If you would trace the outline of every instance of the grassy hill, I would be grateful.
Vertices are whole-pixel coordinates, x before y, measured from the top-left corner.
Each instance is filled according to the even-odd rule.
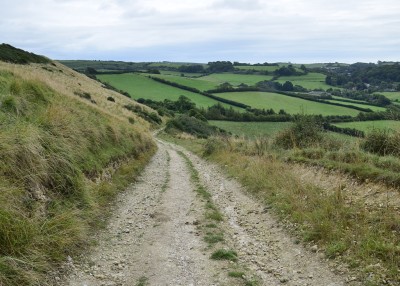
[[[26,61],[41,62],[41,59],[19,50],[7,49],[11,52],[7,57],[15,60],[10,63],[0,61],[0,243],[0,285],[46,285],[47,274],[64,262],[69,255],[74,255],[85,249],[91,242],[91,232],[102,225],[109,205],[116,193],[124,189],[144,165],[154,151],[155,146],[149,134],[150,123],[140,117],[141,113],[135,113],[123,107],[128,104],[134,105],[143,113],[149,111],[147,107],[143,107],[118,93],[102,88],[101,84],[56,62],[27,64]],[[24,63],[27,65],[19,65],[15,62]]]
[[[19,64],[38,63],[50,63],[50,59],[47,58],[43,56],[37,55],[33,53],[27,52],[23,50],[14,47],[10,45],[4,43],[0,45],[0,61],[8,62],[13,63]]]

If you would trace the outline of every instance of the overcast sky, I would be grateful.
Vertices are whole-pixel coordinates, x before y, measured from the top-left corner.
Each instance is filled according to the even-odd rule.
[[[228,60],[254,63],[261,62],[276,62],[280,61],[298,63],[325,62],[375,62],[379,60],[400,61],[400,0],[184,0],[0,0],[0,41],[55,59],[89,59],[139,61],[157,61],[206,62],[216,60]]]

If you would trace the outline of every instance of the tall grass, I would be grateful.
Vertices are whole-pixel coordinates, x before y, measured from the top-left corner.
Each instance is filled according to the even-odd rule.
[[[329,143],[326,138],[312,141],[296,141],[292,129],[283,133],[294,140],[284,147],[295,147],[295,149],[284,152],[271,143],[224,138],[210,138],[204,146],[204,155],[213,161],[225,166],[231,175],[237,177],[255,197],[273,208],[280,218],[290,224],[293,230],[306,242],[318,245],[328,258],[337,259],[351,267],[357,269],[361,279],[365,285],[380,285],[385,281],[398,285],[400,278],[398,270],[400,266],[400,238],[398,234],[400,230],[400,215],[396,207],[389,206],[373,209],[366,209],[362,201],[348,201],[342,187],[332,191],[327,191],[309,183],[304,183],[298,174],[293,173],[285,161],[293,154],[304,153],[315,162],[325,161],[326,165],[335,162],[337,169],[348,166],[356,169],[361,166],[366,169],[371,168],[367,163],[375,160],[376,164],[396,169],[400,160],[393,158],[389,160],[375,155],[367,154],[358,149],[357,145],[353,146],[341,145],[337,142]],[[307,142],[304,145],[298,142]],[[370,173],[368,177],[375,175]]]
[[[154,142],[141,130],[128,123],[72,98],[63,96],[40,81],[23,79],[9,72],[0,71],[0,274],[0,285],[46,285],[46,275],[50,270],[64,261],[68,255],[73,255],[82,250],[90,243],[89,235],[94,228],[100,226],[104,216],[105,208],[116,194],[133,179],[154,149]],[[96,182],[105,167],[109,167],[111,162],[118,162],[117,167],[112,169],[108,180]]]
[[[382,268],[376,269],[369,269],[370,281],[379,284],[384,275],[399,284],[399,276],[397,271],[400,266],[400,239],[396,233],[400,230],[400,214],[392,207],[383,208],[375,212],[367,211],[361,203],[354,202],[350,204],[347,203],[341,189],[334,192],[326,192],[311,184],[304,184],[296,174],[291,173],[284,162],[269,154],[261,156],[257,155],[251,155],[252,152],[243,152],[243,145],[236,148],[232,142],[230,147],[220,140],[220,143],[225,147],[213,148],[213,152],[207,152],[212,160],[228,167],[229,172],[240,180],[256,197],[274,208],[281,218],[291,223],[305,241],[316,243],[324,250],[327,256],[331,258],[340,257],[352,267],[364,267],[381,263]],[[254,145],[250,145],[248,149],[252,150]]]

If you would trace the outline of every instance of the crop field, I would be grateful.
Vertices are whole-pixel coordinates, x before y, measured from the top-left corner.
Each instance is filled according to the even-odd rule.
[[[385,111],[386,109],[387,108],[382,107],[367,105],[361,103],[343,102],[344,101],[329,100],[330,102],[342,104],[351,105],[363,108],[368,108],[372,110],[373,111]]]
[[[217,74],[213,74],[199,78],[199,79],[211,82],[217,85],[221,84],[222,83],[228,82],[234,86],[238,86],[242,83],[249,85],[254,85],[259,82],[262,81],[267,80],[271,80],[273,76],[265,75],[249,75],[243,74],[223,73],[219,73]]]
[[[351,103],[351,101],[355,101],[360,104],[364,104],[368,102],[360,100],[359,100],[347,98],[342,97],[333,95],[332,96],[333,99],[343,100],[345,100],[342,102],[346,103],[344,102],[345,101],[348,101]]]
[[[214,83],[206,80],[203,80],[203,77],[197,78],[190,78],[173,75],[167,75],[161,74],[163,75],[154,75],[154,77],[162,78],[163,79],[187,86],[195,88],[202,91],[213,89],[217,87],[217,84]]]
[[[332,86],[330,86],[325,83],[325,75],[320,73],[308,73],[307,75],[295,76],[284,76],[280,77],[277,81],[283,84],[287,81],[289,81],[293,83],[293,85],[299,85],[305,88],[310,89],[322,89],[326,90],[327,89],[332,88]]]
[[[249,105],[254,108],[265,109],[274,109],[277,113],[280,109],[284,109],[287,113],[294,114],[302,113],[306,114],[337,115],[348,115],[355,116],[360,112],[353,109],[320,103],[287,96],[275,93],[261,92],[232,92],[230,93],[219,93],[218,96],[224,98],[229,99]]]
[[[242,70],[248,70],[265,71],[272,72],[279,68],[281,66],[235,66],[235,68]]]
[[[339,123],[333,124],[339,127],[350,128],[354,128],[368,133],[369,132],[374,129],[389,129],[393,130],[400,131],[400,121],[388,120],[380,120],[376,121],[369,121],[353,122]]]
[[[381,94],[385,96],[391,100],[394,101],[400,101],[400,91],[396,92],[378,92],[378,94]]]
[[[228,73],[220,73],[194,78],[190,78],[182,77],[179,75],[170,74],[152,75],[154,76],[178,83],[188,86],[196,88],[203,91],[213,89],[222,83],[229,82],[231,85],[236,86],[240,85],[242,83],[249,85],[254,85],[259,82],[265,80],[271,80],[273,76],[261,75],[247,75]]]
[[[289,122],[243,122],[221,121],[217,121],[209,121],[210,124],[218,127],[230,132],[235,135],[242,136],[250,138],[254,138],[262,136],[266,136],[268,137],[276,135],[279,132],[289,127],[293,123]]]
[[[202,73],[185,73],[177,71],[161,70],[160,71],[161,75],[162,75],[179,76],[179,78],[182,74],[187,77],[192,77],[196,78],[202,75]]]
[[[98,75],[98,77],[101,81],[106,82],[115,87],[121,90],[126,91],[135,99],[142,98],[160,101],[165,100],[163,99],[177,100],[180,95],[184,95],[194,102],[199,107],[208,107],[218,103],[218,101],[201,95],[176,88],[160,83],[154,81],[142,75],[130,73],[128,74],[114,74]],[[231,107],[231,105],[223,104],[226,107]],[[238,109],[238,108],[232,107]]]
[[[188,63],[171,62],[153,62],[148,65],[148,67],[156,68],[157,67],[165,67],[174,68],[178,68],[182,65],[186,65]]]

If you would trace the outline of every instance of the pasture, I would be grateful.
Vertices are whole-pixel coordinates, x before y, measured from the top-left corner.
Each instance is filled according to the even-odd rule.
[[[216,74],[212,74],[199,78],[199,79],[210,82],[216,85],[218,85],[227,82],[234,86],[237,86],[243,83],[249,85],[254,85],[259,82],[262,81],[267,80],[271,80],[273,76],[265,75],[250,75],[244,74],[224,73],[220,73]]]
[[[162,75],[154,75],[154,77],[162,78],[163,79],[183,85],[195,88],[201,91],[204,91],[216,88],[218,84],[205,80],[203,80],[203,77],[195,78],[181,77],[183,76],[178,75],[174,75],[168,74],[170,75],[164,74],[160,74]]]
[[[345,128],[355,128],[355,129],[363,131],[367,133],[374,129],[387,129],[391,130],[400,131],[400,121],[388,120],[379,120],[375,121],[365,121],[355,122],[335,123],[334,125]]]
[[[385,96],[391,100],[394,101],[400,101],[400,91],[396,91],[398,92],[379,92],[376,94],[381,94]]]
[[[290,126],[293,123],[289,122],[240,122],[224,121],[220,121],[210,120],[209,123],[220,128],[232,133],[233,135],[242,136],[250,138],[265,137],[271,137]]]
[[[128,92],[133,99],[143,98],[158,101],[163,101],[164,99],[177,100],[182,95],[187,97],[196,104],[197,107],[204,107],[204,108],[220,103],[213,99],[203,96],[199,94],[187,91],[157,82],[140,74],[128,73],[126,74],[110,74],[98,75],[98,78],[102,81],[107,83],[121,90]],[[231,105],[223,104],[226,107],[231,107]],[[240,108],[234,107],[236,109]]]
[[[276,70],[280,68],[280,66],[235,66],[236,69],[243,70],[253,70],[262,72],[263,71],[271,72],[271,73]]]
[[[313,90],[316,89],[321,89],[325,90],[333,87],[328,85],[325,82],[325,75],[320,73],[307,73],[309,74],[298,76],[283,76],[276,80],[277,82],[284,83],[287,81],[289,81],[293,83],[293,85],[299,85],[305,88]]]
[[[229,93],[219,93],[218,96],[227,99],[229,99],[246,104],[254,108],[263,109],[274,109],[277,113],[280,109],[284,109],[287,113],[294,114],[302,113],[306,114],[336,115],[348,115],[355,116],[360,112],[356,110],[344,107],[325,104],[287,96],[281,94],[265,92],[233,92]]]
[[[381,107],[368,105],[360,103],[345,102],[341,101],[333,100],[327,100],[330,102],[337,103],[341,104],[350,105],[363,108],[368,108],[375,112],[376,111],[384,111],[387,109],[383,107]]]

